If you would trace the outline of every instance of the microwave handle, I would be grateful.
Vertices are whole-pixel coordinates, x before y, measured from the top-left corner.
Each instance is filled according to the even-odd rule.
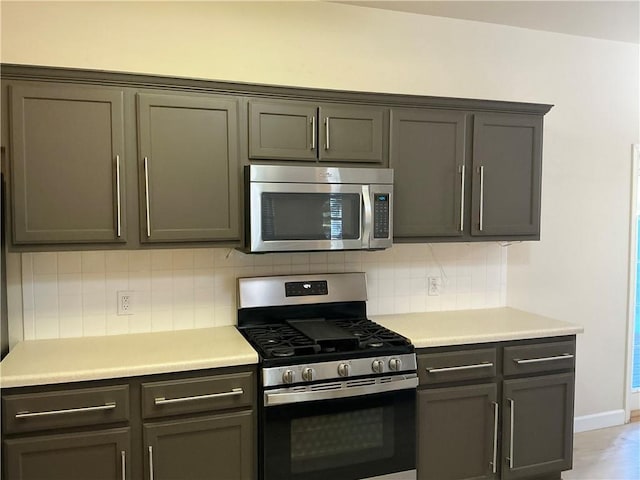
[[[372,234],[373,222],[373,214],[371,197],[370,186],[368,185],[362,185],[363,212],[362,233],[362,244],[364,248],[369,248],[370,243]]]

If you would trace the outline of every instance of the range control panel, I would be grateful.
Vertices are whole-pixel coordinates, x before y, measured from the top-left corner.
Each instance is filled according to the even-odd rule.
[[[376,193],[374,196],[374,206],[373,210],[374,224],[374,238],[389,238],[389,221],[390,217],[389,206],[389,193]]]
[[[285,282],[285,297],[315,295],[328,295],[328,287],[326,279],[325,281],[291,282]]]

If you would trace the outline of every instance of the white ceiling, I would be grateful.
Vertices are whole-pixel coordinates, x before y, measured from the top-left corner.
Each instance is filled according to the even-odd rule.
[[[630,1],[583,1],[579,0],[567,1],[542,0],[536,1],[486,1],[482,0],[468,1],[457,0],[441,1],[340,1],[334,3],[339,3],[419,14],[448,17],[513,26],[537,30],[543,30],[581,36],[640,44],[640,0]]]

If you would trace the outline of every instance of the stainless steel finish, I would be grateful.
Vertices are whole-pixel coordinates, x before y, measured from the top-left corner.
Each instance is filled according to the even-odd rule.
[[[154,478],[153,457],[153,448],[152,446],[148,446],[148,450],[149,458],[148,462],[149,468],[149,480],[153,480]]]
[[[69,409],[45,411],[41,412],[32,412],[24,411],[16,413],[15,416],[16,419],[25,418],[42,417],[46,416],[59,415],[90,412],[95,411],[99,411],[112,410],[116,408],[116,402],[109,402],[102,405],[95,406],[75,408]]]
[[[330,148],[330,117],[326,117],[325,120],[325,131],[326,135],[325,142],[325,150],[329,150]]]
[[[388,360],[389,368],[392,371],[400,371],[402,367],[402,360],[398,358],[395,357]]]
[[[148,163],[148,157],[144,157],[144,164],[145,186],[145,195],[146,217],[146,229],[147,237],[150,237],[151,234],[150,229],[150,207],[149,186]]]
[[[121,237],[121,194],[120,171],[120,159],[119,155],[116,155],[116,204],[117,208],[116,213],[117,218],[116,233],[117,237]]]
[[[278,367],[262,368],[263,387],[270,387],[283,386],[283,375],[286,370],[291,370],[295,372],[297,378],[303,378],[305,369],[313,369],[313,380],[322,381],[343,380],[338,373],[338,366],[341,364],[349,364],[350,376],[355,377],[365,376],[366,375],[371,376],[371,369],[372,361],[378,360],[387,365],[393,358],[399,361],[399,370],[394,370],[398,372],[415,373],[417,366],[415,353],[398,355],[358,358],[347,360],[337,361],[330,361]]]
[[[362,204],[363,208],[362,212],[361,233],[362,241],[363,245],[372,243],[373,237],[372,233],[373,227],[373,213],[371,193],[369,185],[362,185]]]
[[[393,169],[383,168],[332,167],[290,166],[264,165],[250,165],[248,171],[249,182],[274,183],[349,184],[361,185],[367,184],[393,185]]]
[[[513,359],[514,362],[518,364],[530,364],[535,363],[555,361],[569,359],[574,358],[574,355],[569,353],[564,353],[557,356],[545,357],[526,359]]]
[[[314,372],[313,368],[304,368],[302,372],[302,379],[309,382],[313,380],[314,380]]]
[[[461,193],[460,216],[460,231],[463,231],[464,227],[464,213],[465,191],[465,165],[461,165],[460,172],[461,170]]]
[[[337,273],[331,274],[324,273],[318,274],[241,278],[238,279],[238,309],[247,308],[273,306],[296,305],[367,300],[366,277],[364,273]],[[285,282],[300,282],[321,281],[326,279],[328,288],[328,295],[315,295],[291,297],[285,297]]]
[[[340,363],[337,368],[337,372],[340,377],[347,377],[350,375],[351,367],[348,363]]]
[[[499,404],[496,402],[492,402],[494,409],[494,422],[493,445],[493,453],[491,465],[492,467],[492,473],[496,474],[497,470],[497,456],[498,434],[498,430],[499,408]]]
[[[126,480],[126,453],[123,449],[123,451],[121,451],[121,474],[122,480]]]
[[[294,383],[295,377],[295,372],[289,369],[283,373],[283,377],[282,378],[284,383],[286,384],[290,384]]]
[[[313,115],[311,118],[310,116],[311,132],[312,139],[311,141],[311,145],[310,149],[315,151],[316,145],[316,135],[315,118]]]
[[[360,480],[417,480],[417,470],[413,469],[415,470],[410,470],[388,474],[373,477],[369,477]]]
[[[482,231],[483,229],[483,218],[484,196],[484,166],[479,166],[480,184],[480,197],[479,226],[479,230]]]
[[[195,396],[174,398],[172,399],[167,399],[164,397],[158,397],[154,399],[154,405],[162,405],[180,403],[201,400],[221,398],[233,396],[241,396],[244,392],[242,388],[233,388],[231,391],[218,393],[208,394]]]
[[[384,362],[380,360],[374,360],[372,363],[371,368],[374,373],[383,373],[384,369]]]
[[[457,366],[450,367],[430,368],[426,368],[427,373],[436,373],[445,372],[460,371],[492,367],[494,364],[491,362],[484,362],[480,364],[476,364]]]
[[[350,397],[417,388],[418,380],[416,373],[407,375],[399,375],[388,377],[378,377],[310,385],[289,387],[270,391],[264,393],[264,403],[265,407],[295,403]]]
[[[509,468],[512,469],[514,468],[514,427],[515,407],[515,403],[513,399],[506,399],[509,403],[510,409],[510,436],[509,453],[509,457],[507,457],[509,464]]]

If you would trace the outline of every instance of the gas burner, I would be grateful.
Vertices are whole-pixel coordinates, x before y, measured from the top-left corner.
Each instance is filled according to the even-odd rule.
[[[383,346],[384,344],[385,343],[381,341],[376,339],[372,339],[364,343],[364,345],[368,348],[379,348]]]
[[[295,352],[293,348],[279,347],[280,348],[275,348],[271,350],[271,354],[275,357],[289,357],[293,356]]]

